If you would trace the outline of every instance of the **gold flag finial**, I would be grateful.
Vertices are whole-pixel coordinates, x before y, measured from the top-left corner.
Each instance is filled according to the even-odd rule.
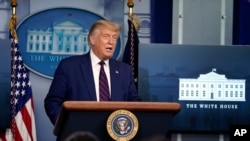
[[[15,0],[11,0],[11,6],[13,7],[17,7],[17,1]]]
[[[17,23],[17,17],[16,13],[17,1],[15,0],[11,0],[12,14],[12,16],[9,22],[9,28],[11,32],[13,35],[14,39],[18,40],[17,35],[15,28],[15,27]]]
[[[134,5],[133,0],[128,0],[128,4],[127,2],[128,7],[133,7]]]
[[[130,18],[133,16],[133,10],[134,4],[133,0],[128,0],[127,5],[129,9],[129,10],[128,14]],[[142,0],[138,0],[140,1]]]
[[[17,4],[17,0],[11,0],[12,14],[12,15],[16,15],[16,10]]]
[[[129,8],[129,17],[132,17],[133,13],[133,10],[134,4],[133,0],[128,0],[127,5]]]

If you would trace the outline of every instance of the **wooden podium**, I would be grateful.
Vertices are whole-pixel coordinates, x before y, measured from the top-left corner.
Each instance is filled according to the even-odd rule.
[[[107,141],[111,141],[113,140],[110,136],[106,128],[107,124],[107,120],[112,113],[117,110],[126,110],[132,112],[136,117],[138,121],[138,129],[137,133],[132,140],[138,141],[145,138],[156,135],[166,135],[169,128],[170,128],[172,120],[175,114],[179,112],[181,108],[180,103],[168,102],[101,102],[79,101],[68,101],[63,103],[63,106],[60,114],[54,129],[54,133],[57,137],[57,140],[63,140],[71,134],[77,131],[87,131],[91,132],[97,136],[100,140]]]

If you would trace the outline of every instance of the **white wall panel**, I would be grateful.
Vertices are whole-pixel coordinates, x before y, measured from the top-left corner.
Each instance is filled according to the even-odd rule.
[[[173,0],[173,17],[172,44],[194,44],[215,45],[226,44],[230,45],[232,42],[232,26],[233,4],[233,0]]]

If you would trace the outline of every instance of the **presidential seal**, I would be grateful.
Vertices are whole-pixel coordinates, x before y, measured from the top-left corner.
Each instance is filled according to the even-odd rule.
[[[131,112],[127,110],[117,110],[113,112],[108,118],[106,127],[107,127],[108,134],[115,140],[118,141],[128,141],[132,139],[136,134],[138,130],[139,124],[138,126],[138,121],[135,115]]]

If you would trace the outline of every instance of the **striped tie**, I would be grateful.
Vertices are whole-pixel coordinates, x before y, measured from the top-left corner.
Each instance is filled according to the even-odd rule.
[[[105,62],[103,61],[99,62],[99,63],[101,67],[100,69],[99,80],[99,95],[100,101],[110,101],[109,87],[108,84],[107,77],[104,70],[104,66]]]

